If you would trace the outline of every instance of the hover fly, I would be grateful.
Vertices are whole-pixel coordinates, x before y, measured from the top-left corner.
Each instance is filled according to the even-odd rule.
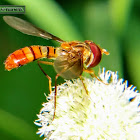
[[[38,60],[38,64],[41,70],[49,80],[49,88],[50,94],[52,89],[51,86],[51,77],[47,75],[45,71],[43,69],[40,64],[53,65],[54,68],[57,74],[56,73],[55,80],[55,87],[54,106],[54,114],[53,119],[54,119],[56,107],[57,84],[57,78],[60,76],[64,78],[65,79],[72,79],[80,77],[87,94],[88,94],[88,91],[87,91],[82,79],[81,76],[83,72],[84,71],[88,73],[92,76],[94,76],[98,79],[91,68],[96,66],[101,60],[102,54],[104,54],[109,55],[109,54],[105,49],[101,49],[98,45],[91,41],[87,40],[83,42],[77,41],[73,41],[67,42],[55,36],[50,33],[43,30],[37,27],[26,21],[16,17],[10,16],[4,16],[3,18],[6,23],[10,26],[19,31],[25,34],[41,37],[45,39],[51,39],[56,41],[60,43],[60,47],[55,48],[52,46],[46,46],[34,45],[29,47],[25,47],[15,51],[9,55],[5,62],[5,69],[9,71],[12,69],[17,68],[35,60]],[[41,61],[38,59],[43,58],[53,59],[55,61],[51,62],[45,61]]]

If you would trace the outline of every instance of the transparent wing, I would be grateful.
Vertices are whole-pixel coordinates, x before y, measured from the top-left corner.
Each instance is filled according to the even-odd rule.
[[[64,41],[48,32],[45,31],[41,29],[26,21],[22,19],[12,16],[4,16],[3,18],[6,23],[10,26],[19,31],[25,34],[28,34],[29,35],[41,37],[47,39],[51,39],[55,40],[59,42],[64,42]]]
[[[63,56],[59,55],[61,56],[58,56],[54,62],[54,67],[57,73],[61,75],[60,76],[64,78],[65,79],[72,79],[77,78],[82,74],[83,70],[83,62],[81,57],[77,57],[75,60],[75,58],[71,59],[68,57],[61,55]]]

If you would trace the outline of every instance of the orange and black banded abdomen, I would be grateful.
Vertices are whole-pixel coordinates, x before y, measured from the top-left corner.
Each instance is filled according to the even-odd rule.
[[[47,58],[55,58],[56,56],[55,50],[56,50],[55,48],[47,46],[31,46],[29,47],[25,47],[18,50],[17,50],[9,55],[5,62],[5,69],[9,71],[14,68],[18,68],[19,67],[35,60],[38,59],[46,57]]]

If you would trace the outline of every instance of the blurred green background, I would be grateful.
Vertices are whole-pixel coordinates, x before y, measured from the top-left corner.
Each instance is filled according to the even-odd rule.
[[[67,1],[63,0],[35,0],[31,1],[27,0],[1,0],[0,5],[26,5],[26,13],[23,15],[13,15],[29,21],[41,28],[48,31],[64,40],[68,41],[77,40],[81,41],[88,40],[92,40],[103,48],[107,49],[111,54],[108,56],[103,56],[102,62],[94,69],[98,72],[99,68],[106,67],[106,70],[118,71],[119,77],[129,80],[129,84],[137,85],[137,89],[140,89],[140,48],[140,0],[76,0]],[[46,101],[44,93],[48,94],[48,81],[38,67],[37,62],[33,62],[18,69],[15,69],[9,72],[4,70],[4,66],[3,63],[9,54],[18,49],[26,46],[37,45],[50,45],[59,46],[59,44],[51,40],[46,40],[36,37],[25,35],[11,28],[4,22],[2,18],[5,15],[0,15],[0,140],[11,140],[40,140],[39,136],[35,134],[38,128],[33,122],[37,117],[36,115],[39,111],[42,103]],[[53,67],[49,66],[43,66],[47,73],[52,77],[54,86],[54,81],[55,73]],[[63,79],[59,77],[58,84],[62,83]]]

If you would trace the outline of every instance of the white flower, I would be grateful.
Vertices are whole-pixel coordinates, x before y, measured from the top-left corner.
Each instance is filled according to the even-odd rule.
[[[121,79],[118,80],[118,74],[111,71],[106,71],[106,73],[104,68],[103,71],[99,76],[104,83],[101,82],[96,79],[90,79],[84,78],[84,82],[88,92],[88,95],[87,95],[80,79],[73,80],[71,81],[67,81],[63,84],[58,86],[57,94],[57,98],[56,113],[54,120],[52,120],[54,111],[54,90],[47,98],[48,102],[43,103],[43,107],[40,112],[38,116],[38,120],[34,121],[36,125],[40,126],[37,133],[41,135],[39,136],[44,136],[44,140],[96,140],[140,140],[140,95],[134,86],[128,86],[128,82]],[[103,84],[107,82],[109,84]]]

